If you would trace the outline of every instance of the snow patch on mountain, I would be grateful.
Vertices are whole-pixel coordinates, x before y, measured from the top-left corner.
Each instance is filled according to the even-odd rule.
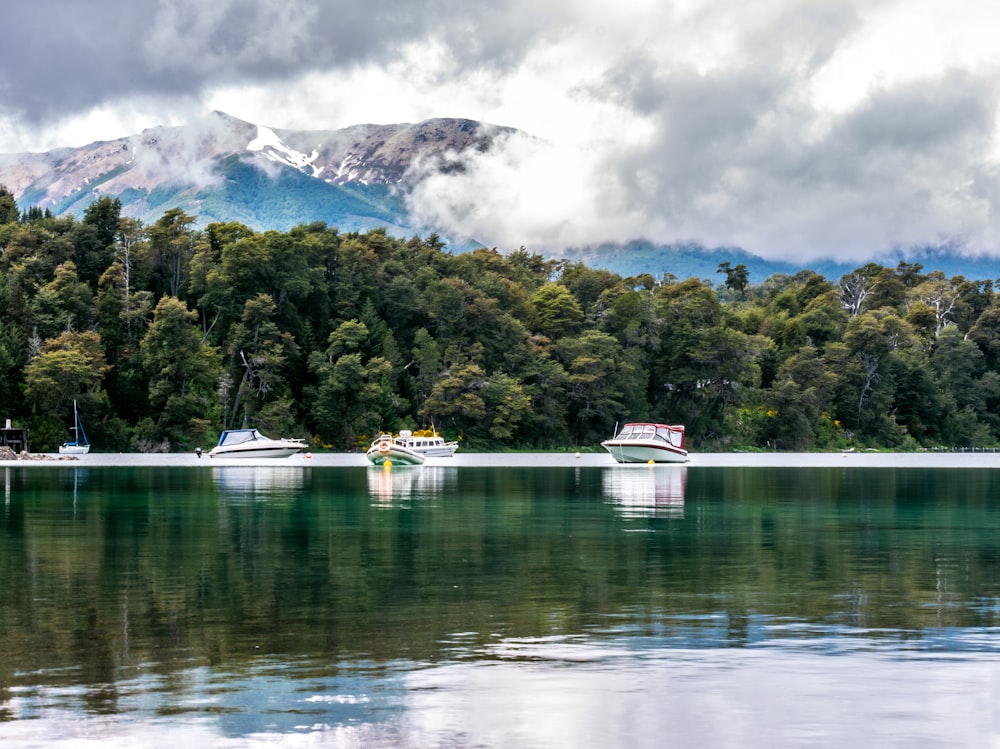
[[[257,126],[257,136],[247,144],[247,150],[261,153],[272,161],[290,166],[317,178],[323,169],[316,169],[313,165],[319,155],[319,151],[315,149],[308,155],[287,146],[274,131],[267,127]]]
[[[346,182],[355,181],[367,185],[368,181],[362,176],[364,164],[362,156],[356,153],[352,153],[345,157],[337,168],[335,176],[326,181],[341,184]]]

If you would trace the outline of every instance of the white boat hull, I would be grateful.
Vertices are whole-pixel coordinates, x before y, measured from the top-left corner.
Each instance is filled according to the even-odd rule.
[[[452,457],[456,451],[457,447],[453,448],[433,448],[422,451],[425,457]]]
[[[393,450],[386,453],[379,453],[373,454],[369,453],[368,458],[373,465],[379,466],[387,464],[396,465],[420,465],[424,463],[424,457],[418,454],[409,451]]]
[[[213,448],[207,455],[212,458],[285,458],[300,452],[304,446],[300,444],[293,445],[257,446],[222,448]]]
[[[81,455],[89,453],[90,445],[79,445],[65,444],[59,447],[59,454],[70,455]]]
[[[624,441],[608,440],[601,443],[618,463],[680,463],[688,461],[688,454],[686,450],[653,443],[646,443],[634,440]]]

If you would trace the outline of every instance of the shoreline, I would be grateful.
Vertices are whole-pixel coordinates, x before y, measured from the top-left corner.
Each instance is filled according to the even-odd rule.
[[[516,467],[523,468],[572,467],[636,469],[719,468],[967,468],[1000,468],[1000,453],[944,452],[887,453],[875,452],[785,453],[692,453],[686,463],[634,464],[618,464],[606,453],[460,453],[450,458],[428,458],[423,465],[429,467]],[[306,453],[284,458],[211,458],[190,453],[92,453],[75,457],[50,453],[34,453],[30,458],[0,459],[0,467],[96,468],[149,467],[221,467],[228,466],[290,468],[374,468],[362,453]],[[394,470],[411,470],[422,467],[397,466]]]

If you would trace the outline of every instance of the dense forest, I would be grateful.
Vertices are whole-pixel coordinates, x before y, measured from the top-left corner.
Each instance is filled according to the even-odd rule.
[[[1000,302],[991,280],[966,280],[903,262],[893,269],[870,263],[834,280],[808,270],[752,282],[745,266],[722,262],[714,279],[621,275],[520,250],[450,253],[436,235],[401,240],[381,230],[345,234],[322,223],[260,233],[238,223],[213,223],[199,229],[194,216],[172,209],[150,226],[122,215],[119,199],[98,198],[80,218],[57,217],[36,207],[19,208],[12,194],[0,185],[0,416],[29,428],[32,451],[52,451],[67,438],[75,399],[95,451],[183,451],[212,445],[223,428],[253,426],[272,436],[306,436],[317,449],[350,450],[367,444],[380,430],[434,429],[474,450],[591,448],[627,419],[686,424],[691,450],[986,447],[1000,444]]]

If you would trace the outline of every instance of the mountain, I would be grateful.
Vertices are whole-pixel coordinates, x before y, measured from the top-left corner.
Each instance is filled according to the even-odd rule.
[[[774,274],[793,275],[802,270],[811,270],[834,282],[870,261],[893,269],[901,262],[921,265],[923,272],[940,271],[947,277],[963,276],[969,280],[990,280],[1000,285],[1000,263],[996,257],[969,254],[956,247],[913,248],[906,252],[898,250],[892,253],[874,254],[868,261],[840,261],[830,258],[820,259],[801,264],[764,258],[739,248],[709,247],[694,243],[659,244],[643,241],[634,241],[626,243],[604,244],[592,247],[568,248],[562,255],[572,261],[579,261],[592,268],[605,268],[626,277],[648,274],[659,280],[666,272],[680,279],[695,277],[719,284],[724,279],[717,271],[721,263],[728,262],[734,267],[741,263],[748,269],[751,284],[758,284]]]
[[[12,191],[21,210],[34,206],[79,217],[95,199],[107,195],[121,199],[124,214],[151,223],[175,206],[198,218],[198,224],[235,221],[259,230],[287,230],[297,225],[322,221],[343,231],[363,231],[381,227],[398,236],[438,233],[456,252],[481,245],[451,241],[449,226],[416,226],[406,207],[405,193],[428,175],[462,169],[462,155],[488,151],[517,130],[465,119],[433,119],[414,124],[358,125],[336,130],[298,130],[267,128],[216,111],[189,126],[153,127],[133,136],[41,153],[0,154],[0,184]],[[672,274],[679,278],[695,277],[720,281],[719,263],[745,264],[753,284],[777,273],[793,274],[804,269],[788,262],[769,260],[737,248],[710,248],[694,243],[659,244],[636,241],[563,249],[560,256],[627,276]],[[999,276],[996,258],[964,255],[959,248],[936,247],[871,257],[873,262],[894,267],[899,262],[920,263],[926,271],[937,270],[981,281]],[[828,259],[809,263],[808,268],[834,281],[864,263]]]
[[[497,137],[515,130],[462,119],[433,119],[415,124],[359,125],[331,131],[306,131],[266,128],[216,111],[193,125],[149,128],[138,135],[41,153],[0,155],[0,182],[13,192],[19,206],[47,208],[57,215],[82,213],[94,200],[105,195],[120,198],[124,214],[151,223],[176,206],[197,217],[201,225],[216,221],[237,221],[257,229],[286,230],[298,224],[322,221],[346,231],[383,227],[405,233],[417,230],[410,225],[402,194],[420,168],[459,169],[457,157],[470,149],[486,152]]]

